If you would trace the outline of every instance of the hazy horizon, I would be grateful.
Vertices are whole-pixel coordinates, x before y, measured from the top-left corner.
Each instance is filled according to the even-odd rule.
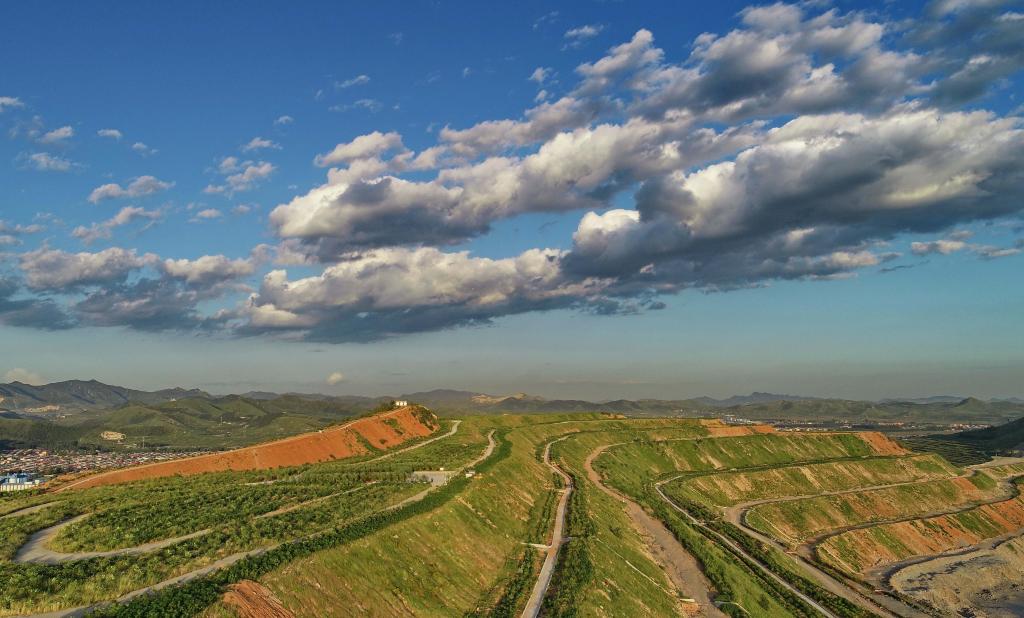
[[[676,395],[666,394],[656,396],[643,392],[646,385],[634,384],[626,388],[632,395],[622,395],[622,386],[613,387],[619,395],[612,397],[587,396],[584,391],[573,390],[575,385],[565,385],[565,389],[529,391],[521,389],[485,390],[447,385],[429,385],[411,389],[387,391],[363,392],[350,388],[326,387],[316,382],[271,388],[265,383],[238,383],[233,389],[222,383],[212,382],[193,384],[164,384],[154,383],[146,386],[101,380],[89,377],[73,377],[50,381],[40,381],[38,375],[33,375],[18,368],[3,376],[6,382],[19,382],[33,386],[76,380],[84,381],[95,380],[109,385],[148,391],[155,391],[175,388],[203,390],[214,396],[241,395],[250,392],[292,393],[337,396],[386,397],[439,390],[447,390],[480,393],[495,396],[511,396],[521,394],[543,397],[549,399],[586,400],[601,402],[622,399],[648,399],[681,400],[708,397],[719,400],[752,395],[757,393],[783,396],[876,401],[891,399],[898,400],[913,400],[934,397],[976,398],[985,400],[1024,399],[1017,394],[982,396],[971,393],[937,392],[877,397],[855,396],[842,396],[825,393],[792,392],[780,389],[758,389],[711,393],[696,393]],[[667,384],[666,390],[658,392],[669,393]]]

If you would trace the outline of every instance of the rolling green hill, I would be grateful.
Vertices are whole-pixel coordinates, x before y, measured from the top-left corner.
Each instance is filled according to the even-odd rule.
[[[367,411],[367,407],[326,400],[311,400],[293,396],[284,396],[267,400],[254,400],[237,395],[214,399],[200,398],[183,399],[152,405],[134,403],[105,410],[86,411],[67,418],[49,420],[34,418],[0,419],[0,448],[42,447],[47,448],[96,447],[107,448],[164,447],[178,449],[222,449],[255,443],[322,428]],[[108,431],[125,434],[121,442],[102,439],[101,434]]]
[[[927,402],[893,400],[880,402],[836,399],[819,399],[759,393],[719,400],[704,397],[682,400],[638,399],[599,402],[551,399],[521,394],[502,397],[462,391],[441,390],[409,394],[402,397],[440,411],[478,414],[588,412],[598,411],[637,416],[716,416],[731,415],[756,420],[840,420],[853,423],[876,422],[906,422],[946,424],[959,422],[1000,424],[1021,417],[1024,413],[1024,404],[1013,401],[984,401],[974,398],[957,399],[943,398]]]
[[[919,452],[934,452],[959,465],[976,464],[987,460],[990,456],[1004,454],[1017,454],[1016,451],[1024,450],[1024,418],[1018,418],[1007,423],[987,428],[966,431],[953,434],[941,434],[907,438],[900,440],[908,447]]]
[[[51,406],[58,407],[63,412],[104,408],[136,402],[155,404],[180,398],[210,397],[206,392],[196,389],[171,388],[152,392],[105,384],[95,380],[70,380],[43,385],[31,385],[19,382],[0,384],[0,407],[17,411],[22,410],[30,411]]]
[[[972,446],[990,452],[996,452],[1021,448],[1024,443],[1024,417],[1005,424],[988,428],[962,432],[948,437],[952,441]]]

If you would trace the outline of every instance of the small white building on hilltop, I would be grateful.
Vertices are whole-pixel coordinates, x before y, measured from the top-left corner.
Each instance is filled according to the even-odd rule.
[[[403,408],[409,406],[409,402],[406,400],[397,400],[393,402],[393,407],[397,409],[398,408]]]

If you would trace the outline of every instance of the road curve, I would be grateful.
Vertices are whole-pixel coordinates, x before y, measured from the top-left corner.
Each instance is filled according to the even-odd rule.
[[[354,463],[353,465],[372,463],[379,461],[423,447],[439,440],[453,436],[457,433],[459,426],[463,421],[460,419],[454,421],[450,431],[442,435],[431,438],[408,447],[389,452],[372,459]]]
[[[487,435],[488,443],[480,457],[479,457],[465,465],[459,470],[472,468],[490,457],[496,447],[496,442],[494,438],[495,430],[491,430]]]
[[[856,524],[832,530],[814,537],[797,547],[797,552],[804,556],[810,557],[819,553],[819,546],[829,539],[847,532],[892,524],[925,519],[964,512],[984,506],[1018,499],[1022,493],[1015,481],[1024,475],[1014,475],[1000,480],[999,484],[1007,490],[1003,495],[962,505],[957,508]],[[1019,534],[1018,531],[985,539],[969,547],[952,549],[934,554],[925,554],[913,556],[901,561],[870,570],[864,574],[870,581],[887,588],[889,577],[903,568],[938,558],[953,556],[981,548],[992,542],[996,543]]]
[[[53,506],[59,502],[57,501],[52,501],[37,505],[21,508],[10,512],[4,515],[0,515],[0,519],[4,519],[16,517],[33,513]]]
[[[679,477],[674,477],[655,483],[656,492],[670,507],[684,516],[690,524],[700,528],[705,534],[713,537],[734,552],[743,556],[748,560],[752,562],[767,576],[822,614],[829,618],[839,618],[835,614],[793,586],[787,581],[765,566],[756,558],[752,556],[734,542],[698,520],[668,497],[662,490],[662,485]]]
[[[887,616],[922,616],[926,614],[887,594],[865,589],[861,590],[832,576],[818,567],[814,561],[814,548],[824,540],[851,530],[872,527],[898,521],[908,521],[930,516],[954,513],[984,504],[1006,500],[1005,496],[966,505],[956,509],[928,513],[888,520],[881,520],[856,524],[828,531],[800,544],[795,551],[791,551],[780,542],[748,525],[746,518],[749,511],[756,506],[803,500],[824,496],[846,495],[944,480],[967,478],[977,474],[977,469],[970,472],[946,479],[930,479],[909,481],[825,492],[814,494],[755,500],[736,504],[724,509],[724,519],[759,541],[791,555],[804,570],[828,590],[870,611],[879,612]],[[1000,482],[1012,487],[1012,483]]]
[[[724,520],[736,526],[749,536],[791,556],[813,580],[830,592],[870,612],[880,614],[889,618],[922,616],[926,615],[885,594],[858,590],[823,571],[807,556],[799,552],[790,551],[776,540],[763,534],[746,524],[745,515],[750,506],[736,505],[742,508],[731,507],[726,510]]]
[[[704,615],[719,617],[727,616],[714,603],[710,593],[711,585],[697,561],[678,541],[672,533],[661,521],[647,513],[641,506],[617,491],[605,485],[600,475],[592,466],[593,461],[608,448],[622,443],[600,446],[589,454],[585,460],[584,465],[589,480],[593,483],[604,493],[616,500],[624,503],[626,512],[637,531],[648,540],[649,551],[656,563],[660,564],[678,593],[688,595]]]
[[[277,547],[277,545],[229,555],[206,566],[143,588],[128,593],[111,602],[100,602],[95,604],[31,615],[23,618],[78,618],[87,615],[95,610],[113,603],[124,604],[139,596],[192,580],[224,567],[229,566],[244,558],[261,554]]]
[[[571,477],[550,461],[550,450],[553,443],[566,439],[570,436],[563,436],[546,444],[543,453],[543,461],[557,474],[562,478],[565,485],[557,506],[551,543],[546,551],[545,560],[530,597],[521,616],[525,618],[536,618],[539,614],[544,597],[550,584],[560,548],[565,543],[564,532],[565,518],[568,500],[573,488]]]
[[[103,601],[94,604],[26,616],[22,618],[80,618],[99,608],[115,604],[124,604],[139,596],[192,580],[251,556],[255,556],[276,548],[283,544],[277,544],[271,546],[259,548],[226,556],[209,565],[137,590],[128,593],[112,601]],[[496,448],[493,429],[488,435],[488,443],[481,456],[466,465],[464,469],[477,465],[489,457]],[[424,498],[435,488],[430,488],[383,509],[388,510],[397,509]],[[289,542],[299,541],[303,537]]]
[[[177,537],[149,543],[133,547],[107,551],[63,553],[48,549],[51,540],[65,528],[86,518],[89,514],[83,514],[34,533],[18,551],[12,560],[16,563],[53,564],[93,558],[140,554],[158,550],[176,543],[200,536],[211,531],[208,529]],[[368,485],[364,485],[346,491],[287,506],[259,515],[256,519],[267,518],[283,514],[322,502],[335,497],[364,489]],[[387,453],[381,456],[361,463],[371,463],[420,448],[436,441],[456,435],[462,420],[455,420],[451,429],[446,433],[408,447]],[[3,517],[30,513],[52,505],[57,502],[52,502],[16,511]],[[485,451],[484,458],[492,452],[494,447],[493,438],[489,436],[490,443]],[[407,500],[391,508],[397,508],[413,500]],[[418,494],[411,498],[423,498]]]
[[[202,530],[190,534],[128,548],[106,551],[65,553],[53,551],[48,548],[50,541],[65,528],[89,516],[89,514],[83,514],[38,531],[32,535],[26,543],[19,548],[13,560],[14,563],[25,564],[46,564],[51,565],[93,558],[140,554],[158,550],[180,542],[206,534],[210,530]]]

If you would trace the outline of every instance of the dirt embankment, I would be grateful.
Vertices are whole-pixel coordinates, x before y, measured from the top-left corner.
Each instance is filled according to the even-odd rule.
[[[761,424],[749,425],[728,425],[718,419],[705,419],[700,422],[708,430],[708,437],[734,437],[758,434],[766,434],[776,432],[773,426]]]
[[[858,432],[857,435],[863,440],[868,443],[877,454],[882,455],[903,455],[909,452],[896,442],[881,432],[868,431],[866,432]]]
[[[601,476],[593,467],[593,461],[612,445],[604,445],[593,450],[585,460],[584,465],[589,481],[604,493],[623,504],[634,528],[646,543],[649,555],[663,568],[674,589],[675,594],[680,597],[680,613],[684,615],[725,616],[713,603],[713,586],[705,575],[696,559],[683,547],[668,528],[659,520],[648,513],[638,504],[605,484]]]
[[[1024,616],[1024,538],[1015,538],[993,549],[987,548],[961,556],[939,558],[935,560],[912,566],[892,576],[891,584],[899,591],[925,600],[946,616]]]
[[[694,501],[721,506],[728,506],[741,502],[791,496],[807,496],[886,484],[939,478],[950,475],[950,471],[940,466],[934,466],[931,455],[903,458],[871,458],[860,460],[838,462],[827,462],[785,466],[747,472],[730,472],[706,475],[683,481],[672,489]]]
[[[294,614],[283,606],[280,600],[268,589],[255,581],[244,580],[230,586],[228,590],[223,597],[223,603],[230,608],[241,618],[294,618]]]
[[[774,502],[753,507],[748,514],[750,521],[760,521],[766,524],[762,530],[791,545],[795,545],[828,531],[875,521],[890,520],[969,506],[973,503],[996,498],[1005,493],[1001,487],[975,484],[969,477],[961,477],[915,482],[904,485],[787,501]]]
[[[912,557],[938,554],[971,546],[984,540],[1015,532],[1024,527],[1024,498],[1018,497],[1006,501],[983,505],[959,513],[888,524],[846,532],[830,539],[818,547],[819,555],[835,565],[854,573],[877,572]]]
[[[230,451],[106,472],[72,483],[60,489],[81,489],[98,486],[179,475],[191,475],[209,472],[267,469],[323,462],[373,453],[370,447],[384,450],[392,448],[411,440],[428,436],[439,428],[436,416],[417,407],[408,407],[383,414],[363,418],[338,426],[311,433]]]

